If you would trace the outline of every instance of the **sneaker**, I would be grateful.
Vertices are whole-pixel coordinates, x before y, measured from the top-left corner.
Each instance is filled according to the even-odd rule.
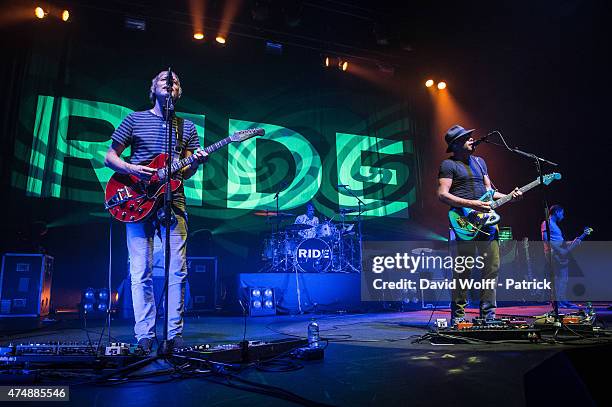
[[[142,350],[145,355],[146,355],[150,354],[152,349],[153,343],[153,339],[149,338],[143,338],[138,341],[138,345]]]
[[[178,349],[184,348],[185,347],[185,343],[183,338],[182,335],[177,335],[168,341],[168,348],[172,351]]]

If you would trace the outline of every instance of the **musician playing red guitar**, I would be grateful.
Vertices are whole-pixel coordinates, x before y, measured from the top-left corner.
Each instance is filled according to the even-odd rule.
[[[150,162],[156,156],[167,151],[168,132],[164,106],[169,96],[175,102],[182,96],[182,90],[178,76],[173,74],[173,80],[168,80],[168,72],[162,70],[152,81],[149,94],[153,109],[132,113],[126,117],[112,135],[112,144],[105,157],[105,165],[118,173],[131,175],[144,180],[149,179],[158,170],[141,164]],[[155,233],[159,233],[164,242],[165,231],[162,223],[154,213],[141,221],[126,223],[127,246],[130,258],[130,268],[131,286],[135,319],[135,335],[138,342],[147,352],[151,350],[155,336],[156,305],[154,300],[152,278],[153,245]],[[173,194],[172,208],[173,212],[170,235],[171,259],[168,286],[168,331],[169,347],[180,347],[182,343],[184,296],[187,272],[186,259],[187,217],[184,191],[182,184]],[[173,143],[171,150],[172,163],[194,154],[198,158],[192,164],[182,169],[175,178],[186,179],[192,176],[197,170],[198,164],[204,160],[207,154],[201,150],[195,126],[192,122],[177,118],[171,110]],[[122,159],[121,155],[128,146],[132,147],[129,162]]]

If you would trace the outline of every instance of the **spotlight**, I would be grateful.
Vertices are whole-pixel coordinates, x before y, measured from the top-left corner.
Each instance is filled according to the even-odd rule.
[[[434,85],[434,81],[431,79],[430,79],[425,82],[425,86],[428,88],[432,87]]]
[[[83,306],[83,310],[84,308],[85,312],[91,312],[93,309],[93,303],[84,303]]]
[[[106,312],[107,308],[107,304],[102,302],[101,302],[97,304],[97,310],[101,312]]]
[[[84,293],[84,298],[87,300],[91,300],[92,302],[95,298],[95,292],[93,288],[87,288]]]
[[[46,18],[47,12],[44,11],[43,8],[39,7],[36,7],[35,10],[35,16],[40,19]]]
[[[273,291],[269,288],[264,291],[264,296],[267,297],[272,297],[273,293]]]
[[[262,301],[256,300],[254,301],[253,302],[253,307],[257,309],[261,308],[262,305],[261,302]]]
[[[215,39],[217,43],[221,44],[225,44],[226,42],[226,38],[220,35],[218,35]]]
[[[447,86],[446,82],[442,82],[444,81],[437,83],[437,88],[440,90],[442,90],[446,88]]]
[[[270,300],[266,300],[264,304],[265,308],[272,309],[274,305],[272,301]]]
[[[252,295],[253,297],[257,297],[261,296],[261,291],[258,289],[253,289],[252,291]]]
[[[204,34],[201,32],[197,32],[193,34],[193,38],[197,40],[203,40],[204,38]]]
[[[325,57],[324,63],[325,67],[329,67],[331,63],[331,62],[329,57]]]
[[[66,9],[62,11],[61,18],[64,22],[67,22],[69,20],[70,16],[70,14],[68,10]]]
[[[347,71],[349,65],[348,61],[344,61],[340,60],[339,64],[339,68],[343,71]]]
[[[103,302],[107,302],[109,298],[109,293],[108,289],[104,288],[105,289],[100,289],[98,292],[98,297],[99,301]]]

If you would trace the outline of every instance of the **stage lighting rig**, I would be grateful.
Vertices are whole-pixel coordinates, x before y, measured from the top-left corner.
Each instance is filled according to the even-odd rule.
[[[80,308],[80,312],[85,315],[88,319],[97,318],[103,318],[106,316],[109,306],[110,294],[108,288],[95,289],[90,287],[82,291]]]
[[[274,289],[270,287],[248,287],[249,295],[249,316],[257,316],[276,315],[276,307]]]

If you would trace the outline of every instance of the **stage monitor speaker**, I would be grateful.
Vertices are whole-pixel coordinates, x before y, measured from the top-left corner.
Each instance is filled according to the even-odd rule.
[[[214,311],[217,307],[218,275],[218,261],[217,257],[187,257],[187,265],[188,273],[187,278],[189,283],[190,293],[190,300],[187,304],[187,310],[192,311]]]
[[[0,318],[15,317],[37,317],[49,315],[50,307],[50,298],[53,264],[53,257],[41,254],[6,253],[2,259],[2,266],[0,278]]]

